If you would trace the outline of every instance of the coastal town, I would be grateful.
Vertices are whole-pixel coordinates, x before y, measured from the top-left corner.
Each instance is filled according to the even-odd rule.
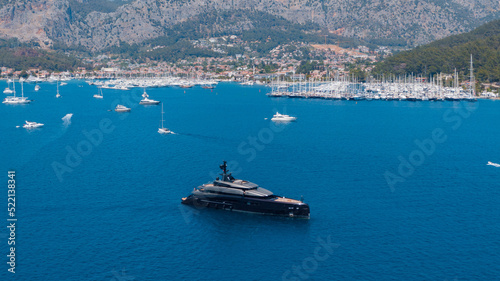
[[[143,87],[181,85],[188,87],[199,85],[212,84],[216,81],[233,81],[248,85],[263,84],[273,87],[272,96],[298,96],[310,97],[325,96],[317,93],[332,88],[335,83],[342,83],[337,86],[352,99],[358,98],[353,89],[360,83],[366,83],[365,89],[372,88],[373,83],[385,84],[394,82],[391,91],[398,89],[398,95],[374,95],[365,93],[367,98],[382,99],[386,96],[396,99],[405,99],[409,92],[406,83],[400,83],[402,79],[412,85],[417,85],[422,89],[432,88],[432,92],[463,92],[470,88],[471,79],[458,80],[457,75],[442,73],[433,77],[411,77],[412,82],[410,83],[410,76],[401,78],[377,76],[370,74],[376,63],[400,50],[381,46],[374,49],[361,45],[354,48],[343,48],[338,45],[328,44],[311,44],[300,42],[279,45],[263,55],[255,50],[255,44],[261,42],[243,42],[238,36],[233,35],[190,41],[197,48],[210,50],[222,54],[216,57],[194,57],[173,62],[149,60],[140,63],[129,58],[123,58],[118,54],[103,54],[93,57],[80,58],[88,67],[79,67],[72,71],[53,71],[37,68],[21,70],[5,67],[0,67],[2,79],[20,79],[27,82],[57,81],[73,79],[99,80],[103,79],[112,80],[99,85],[105,87],[119,89],[126,89],[139,85],[131,80],[142,79],[147,82],[139,83]],[[485,98],[497,98],[500,87],[498,83],[482,83],[478,94],[471,95]],[[297,94],[294,86],[309,85],[312,83],[322,87],[306,92],[307,86],[301,87],[302,94]],[[433,94],[431,99],[443,99],[451,94]],[[473,98],[468,94],[460,94],[456,99]],[[150,52],[164,48],[164,46],[157,46],[146,51]],[[242,53],[231,55],[231,49],[242,50]],[[290,89],[291,94],[284,94],[281,89]],[[426,100],[426,95],[416,94]],[[277,87],[276,81],[281,81]],[[357,94],[363,94],[356,89]],[[419,86],[427,84],[431,86]]]
[[[211,51],[220,54],[215,57],[194,57],[171,62],[148,59],[141,63],[129,58],[123,58],[118,54],[101,54],[94,57],[81,57],[82,61],[89,67],[79,67],[72,72],[68,71],[57,73],[38,68],[18,70],[1,66],[1,77],[22,77],[26,78],[30,75],[42,79],[46,79],[53,75],[71,76],[77,78],[93,76],[100,78],[149,75],[155,76],[170,75],[184,77],[206,77],[235,80],[259,80],[274,75],[305,74],[313,78],[328,77],[333,73],[344,75],[349,73],[348,65],[357,65],[364,71],[371,71],[372,64],[392,54],[391,49],[384,47],[373,49],[361,45],[355,48],[343,48],[338,45],[326,44],[312,44],[297,42],[279,45],[264,54],[256,52],[256,44],[263,42],[244,42],[235,35],[205,39],[191,40],[191,44],[198,49]],[[312,69],[299,69],[303,61],[317,62]],[[166,47],[164,46],[156,46],[145,51],[152,52]]]

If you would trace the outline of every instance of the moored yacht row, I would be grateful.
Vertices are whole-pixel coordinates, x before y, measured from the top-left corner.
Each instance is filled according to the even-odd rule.
[[[459,81],[459,76],[456,70],[450,85],[445,86],[445,78],[441,75],[427,78],[410,75],[403,78],[399,77],[391,77],[387,80],[383,78],[378,81],[371,80],[363,83],[358,82],[356,78],[344,77],[337,77],[333,80],[327,81],[303,80],[296,82],[273,80],[271,84],[272,91],[267,96],[276,97],[305,98],[340,99],[349,100],[396,100],[419,101],[445,101],[443,100],[456,101],[462,100],[471,101],[476,101],[477,97],[475,91],[475,79],[473,73],[472,55],[471,57],[469,81],[461,88]]]
[[[123,78],[108,80],[94,80],[94,79],[85,81],[90,85],[96,85],[102,88],[106,89],[127,90],[138,87],[145,88],[155,88],[164,87],[175,86],[183,88],[190,88],[199,85],[205,89],[213,89],[218,82],[214,80],[200,79],[186,79],[177,77],[173,77],[166,77],[148,78],[144,77],[140,78]]]
[[[419,101],[438,101],[451,100],[449,101],[462,100],[475,101],[477,98],[473,91],[460,88],[448,87],[441,87],[429,84],[415,85],[411,85],[395,83],[358,83],[337,81],[311,85],[306,84],[298,85],[295,84],[291,85],[284,83],[273,86],[271,91],[267,96],[274,97],[305,98],[312,98],[346,100],[396,100]]]

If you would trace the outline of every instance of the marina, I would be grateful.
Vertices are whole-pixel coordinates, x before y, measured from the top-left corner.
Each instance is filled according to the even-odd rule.
[[[328,81],[305,80],[295,81],[282,81],[279,77],[271,81],[271,91],[267,96],[274,97],[303,98],[313,98],[339,100],[389,100],[412,101],[458,101],[462,100],[475,102],[478,98],[475,91],[475,78],[473,72],[473,63],[471,55],[470,66],[470,72],[467,83],[461,86],[459,82],[459,76],[456,70],[453,75],[452,85],[444,85],[447,80],[441,75],[426,77],[412,75],[401,77],[397,77],[393,76],[386,79],[369,79],[369,81],[362,83],[358,82],[356,77],[336,76]]]
[[[476,101],[478,98],[473,88],[474,82],[464,87],[459,86],[457,78],[454,82],[454,86],[443,86],[443,79],[422,81],[426,79],[414,77],[399,77],[398,79],[382,81],[372,81],[364,83],[359,83],[354,79],[350,80],[346,78],[342,79],[333,79],[329,81],[316,81],[312,80],[308,81],[290,82],[275,80],[271,81],[271,92],[267,94],[270,97],[306,98],[312,98],[338,100],[389,100],[412,101],[457,101],[461,100],[472,101]]]

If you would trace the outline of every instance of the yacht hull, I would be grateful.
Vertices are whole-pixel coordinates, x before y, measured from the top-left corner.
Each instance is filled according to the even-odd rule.
[[[212,194],[208,195],[202,194],[192,194],[182,199],[181,203],[197,208],[209,208],[262,214],[309,219],[310,215],[310,211],[308,205],[299,201],[284,198],[279,201],[273,197],[272,199],[244,197],[228,195],[222,195]],[[286,200],[290,200],[290,202],[283,202]]]
[[[157,105],[161,102],[159,101],[142,101],[138,104],[145,105]]]
[[[287,117],[285,118],[271,118],[271,121],[278,122],[291,122],[296,121],[296,117]]]

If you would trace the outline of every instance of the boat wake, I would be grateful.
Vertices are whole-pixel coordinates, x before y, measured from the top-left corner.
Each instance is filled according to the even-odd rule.
[[[490,161],[488,161],[487,165],[490,165],[496,167],[500,167],[500,164],[494,163]]]
[[[67,126],[71,124],[71,119],[73,115],[72,113],[68,113],[70,114],[66,114],[62,119],[64,121],[63,125],[67,127]]]

